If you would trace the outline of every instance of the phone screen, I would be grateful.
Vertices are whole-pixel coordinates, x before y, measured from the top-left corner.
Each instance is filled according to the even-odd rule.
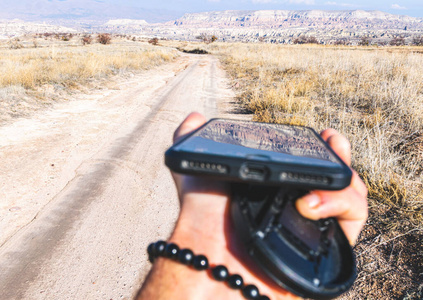
[[[175,147],[175,151],[181,151],[210,154],[229,157],[244,158],[254,157],[254,159],[261,158],[265,160],[276,161],[287,163],[304,164],[313,164],[317,166],[334,167],[340,167],[340,161],[332,152],[328,150],[327,145],[321,141],[313,130],[307,127],[240,121],[235,122],[221,119],[216,119],[211,121],[204,127]]]

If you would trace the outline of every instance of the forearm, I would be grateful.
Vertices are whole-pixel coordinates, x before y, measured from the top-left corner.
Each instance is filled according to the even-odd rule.
[[[198,271],[194,269],[165,258],[158,258],[155,262],[153,267],[148,277],[137,298],[138,300],[157,299],[157,300],[164,299],[212,299],[243,299],[239,291],[232,290],[224,284],[213,280],[207,271]]]
[[[153,266],[137,298],[138,300],[155,299],[244,299],[239,291],[230,289],[226,284],[213,280],[209,270],[203,271],[198,271],[191,266],[187,266],[168,258],[157,258],[154,262]],[[226,223],[222,220],[215,220],[207,219],[207,216],[198,216],[192,215],[192,212],[197,210],[196,205],[202,205],[198,202],[186,201],[186,206],[181,210],[181,214],[171,237],[168,242],[177,244],[181,249],[188,248],[192,250],[196,256],[200,254],[207,256],[211,265],[212,263],[224,264],[229,260],[233,259],[231,254],[226,249],[226,241],[217,232],[221,233],[224,229]],[[214,209],[219,210],[223,210],[212,215],[221,215],[224,219],[225,211],[225,206],[222,202],[226,203],[226,197],[220,196],[214,196],[217,202]],[[190,195],[197,200],[201,200],[202,195]]]
[[[227,267],[230,275],[239,274],[244,278],[244,285],[253,284],[257,286],[262,294],[267,295],[272,299],[296,299],[296,297],[277,286],[270,283],[251,268],[251,263],[246,262],[245,254],[235,241],[230,222],[228,200],[226,196],[197,194],[192,193],[187,195],[179,218],[174,231],[168,242],[177,244],[181,249],[188,248],[193,251],[195,255],[201,254],[207,256],[210,266],[223,265]],[[241,300],[245,299],[240,290],[231,289],[227,283],[215,281],[211,275],[210,270],[204,271],[197,271],[191,266],[187,266],[167,258],[157,258],[138,296],[137,300],[156,299],[232,299]],[[197,213],[202,210],[196,206],[201,205],[201,201],[213,201],[214,205],[208,207],[208,214]]]

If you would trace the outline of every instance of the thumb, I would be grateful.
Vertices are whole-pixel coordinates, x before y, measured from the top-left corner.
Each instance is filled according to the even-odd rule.
[[[206,118],[201,114],[197,112],[191,112],[175,131],[173,137],[173,142],[175,143],[183,137],[201,126],[205,123],[206,123]]]

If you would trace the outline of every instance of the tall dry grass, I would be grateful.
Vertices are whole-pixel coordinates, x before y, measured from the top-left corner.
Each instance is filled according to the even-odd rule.
[[[242,106],[253,113],[256,121],[298,124],[310,126],[319,130],[330,127],[337,129],[351,141],[353,152],[353,165],[367,184],[369,191],[371,216],[359,243],[356,247],[360,269],[360,277],[354,290],[348,295],[349,299],[371,299],[378,297],[389,299],[416,299],[423,296],[423,195],[422,191],[423,183],[423,55],[413,48],[375,48],[329,47],[305,45],[299,46],[287,46],[263,44],[212,44],[206,49],[220,55],[237,88],[238,97]]]
[[[149,69],[172,60],[178,56],[178,51],[162,47],[154,47],[146,43],[115,39],[113,44],[109,45],[94,44],[82,46],[79,39],[70,43],[59,43],[55,40],[42,41],[36,48],[27,43],[25,48],[12,49],[7,45],[0,48],[0,124],[12,120],[16,117],[29,116],[32,112],[61,99],[66,99],[68,94],[74,92],[100,86],[104,88],[105,82],[113,75],[124,76],[130,72],[136,72]]]
[[[87,79],[98,78],[113,74],[130,70],[139,70],[148,69],[164,62],[170,61],[176,57],[177,53],[174,51],[156,48],[147,45],[127,46],[123,46],[118,44],[105,46],[96,44],[95,45],[72,47],[57,47],[53,45],[46,48],[16,49],[6,49],[0,50],[0,88],[10,86],[19,85],[29,89],[45,84],[61,84],[69,86],[86,81]]]

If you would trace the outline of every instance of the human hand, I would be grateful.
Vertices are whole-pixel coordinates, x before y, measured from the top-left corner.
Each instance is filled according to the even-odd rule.
[[[367,188],[358,175],[356,171],[352,170],[353,174],[350,185],[345,189],[338,191],[313,191],[300,199],[296,203],[297,210],[305,217],[309,219],[316,220],[331,217],[336,217],[340,226],[343,230],[351,245],[354,245],[362,228],[366,221],[368,216],[367,201]],[[346,138],[333,129],[327,129],[321,133],[322,137],[346,164],[349,166],[351,165],[351,148],[350,144]]]
[[[245,282],[257,285],[261,293],[267,295],[272,299],[296,299],[297,297],[281,288],[255,272],[248,263],[248,258],[244,251],[234,241],[235,233],[229,216],[229,187],[227,183],[215,180],[172,173],[181,203],[180,215],[170,242],[174,242],[182,247],[192,249],[195,253],[206,255],[211,263],[226,265],[230,272],[242,275]],[[317,219],[331,217],[336,217],[350,242],[354,243],[367,217],[367,191],[364,184],[354,171],[351,185],[342,191],[314,191],[297,201],[296,205],[299,212],[304,216],[311,219]],[[346,163],[350,165],[351,157],[350,145],[347,140],[331,128],[322,133],[323,138]],[[201,114],[191,113],[174,133],[174,142],[204,124],[206,120]],[[219,286],[214,286],[213,295],[221,295],[216,298],[242,299],[241,295],[220,284]]]

